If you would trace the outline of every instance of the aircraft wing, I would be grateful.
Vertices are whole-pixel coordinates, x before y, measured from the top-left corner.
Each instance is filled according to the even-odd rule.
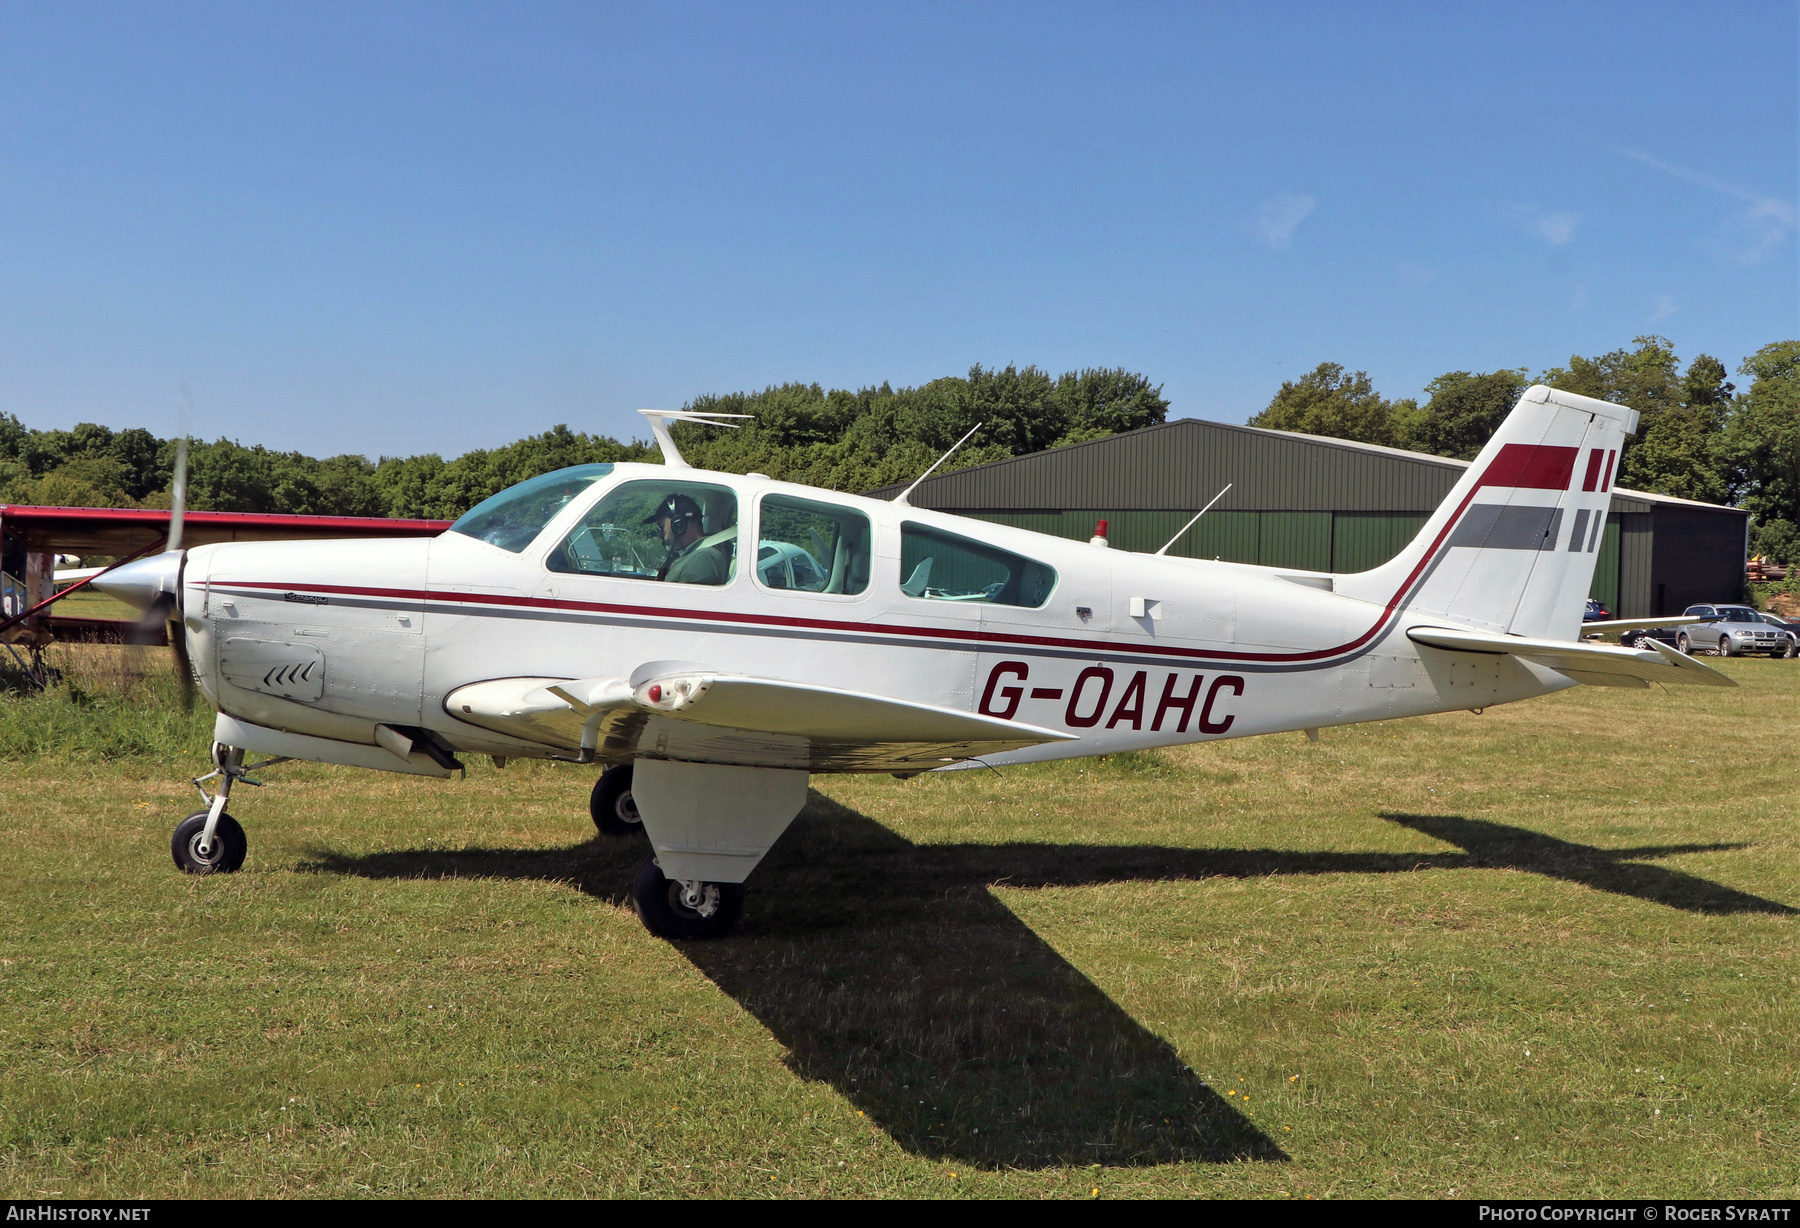
[[[916,772],[1046,742],[1075,740],[1074,735],[997,718],[853,691],[746,676],[684,670],[637,680],[521,678],[493,680],[461,687],[446,697],[445,709],[460,720],[517,738],[575,752],[590,747],[597,758],[615,761],[643,757],[823,771]]]
[[[1651,640],[1649,649],[1635,649],[1588,642],[1545,640],[1463,629],[1416,627],[1407,632],[1409,638],[1418,643],[1455,651],[1511,655],[1550,668],[1588,685],[1646,687],[1651,683],[1727,686],[1738,686],[1734,680],[1701,662]]]

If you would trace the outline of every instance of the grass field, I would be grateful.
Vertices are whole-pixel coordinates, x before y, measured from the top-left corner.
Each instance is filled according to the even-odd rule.
[[[1724,660],[1741,690],[1576,691],[1492,711],[1184,748],[1175,752],[915,779],[829,777],[755,878],[739,936],[681,947],[650,938],[622,902],[642,846],[597,841],[585,812],[590,769],[473,763],[465,781],[438,782],[302,766],[277,769],[233,800],[251,840],[239,875],[192,880],[170,864],[169,830],[193,808],[209,717],[182,718],[161,682],[132,682],[90,648],[50,697],[0,699],[0,785],[9,793],[0,892],[0,1183],[6,1197],[277,1195],[1728,1196],[1800,1197],[1800,846],[1795,708],[1800,662]]]

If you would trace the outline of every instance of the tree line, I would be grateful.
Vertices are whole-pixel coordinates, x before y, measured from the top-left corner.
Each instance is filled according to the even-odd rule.
[[[1653,335],[1636,337],[1630,346],[1592,357],[1572,356],[1567,364],[1529,377],[1526,368],[1448,372],[1426,385],[1424,400],[1382,398],[1365,372],[1349,372],[1339,363],[1323,363],[1296,381],[1285,381],[1264,410],[1250,420],[1251,425],[1329,436],[1466,459],[1473,459],[1529,384],[1536,383],[1629,406],[1641,412],[1638,432],[1628,437],[1617,483],[1630,489],[1743,507],[1753,512],[1751,551],[1787,565],[1800,558],[1800,340],[1766,344],[1741,362],[1736,373],[1750,379],[1740,391],[1719,358],[1699,353],[1683,368],[1669,339]]]
[[[695,397],[683,409],[753,415],[737,430],[677,423],[673,433],[690,464],[724,472],[752,472],[847,492],[866,490],[915,477],[978,422],[984,429],[945,466],[957,468],[1161,423],[1169,404],[1145,376],[1120,369],[1088,369],[1053,377],[1033,366],[975,367],[967,373],[897,390],[888,384],[852,391],[792,382],[757,392]],[[493,449],[476,449],[447,461],[435,454],[371,459],[350,453],[321,459],[225,439],[190,444],[187,506],[201,510],[451,519],[507,486],[551,470],[589,462],[659,461],[654,443],[587,434],[563,426]],[[176,444],[139,427],[118,431],[91,423],[64,430],[31,430],[10,414],[0,414],[0,503],[101,507],[168,507]]]

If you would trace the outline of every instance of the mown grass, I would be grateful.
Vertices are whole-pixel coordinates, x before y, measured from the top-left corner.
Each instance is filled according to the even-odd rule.
[[[472,766],[466,781],[432,782],[313,767],[279,768],[233,803],[252,845],[242,874],[196,881],[172,870],[170,826],[198,803],[185,778],[203,769],[207,717],[181,717],[171,688],[88,651],[50,696],[0,698],[0,780],[11,794],[0,893],[0,1188],[7,1195],[1104,1195],[1800,1196],[1800,912],[1792,662],[1724,661],[1740,690],[1576,691],[1503,709],[1203,746],[1162,753],[913,779],[829,778],[753,881],[743,930],[727,942],[672,945],[648,937],[622,903],[641,846],[594,840],[584,807],[591,774],[561,765]]]

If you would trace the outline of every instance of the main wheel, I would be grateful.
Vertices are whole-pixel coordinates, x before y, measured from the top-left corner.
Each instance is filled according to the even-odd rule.
[[[1679,651],[1685,655],[1691,655],[1692,651],[1691,642],[1688,634],[1684,632],[1679,634],[1677,638],[1677,647]]]
[[[198,875],[234,872],[241,868],[247,854],[247,837],[238,822],[228,814],[221,814],[210,848],[203,855],[198,848],[210,811],[202,810],[183,819],[173,833],[171,851],[176,866],[185,872]]]
[[[628,836],[642,832],[642,821],[632,793],[632,768],[629,764],[606,769],[595,784],[590,797],[590,809],[593,820],[600,833],[607,836]]]
[[[1719,657],[1729,657],[1733,655],[1733,646],[1729,636],[1720,636],[1718,651]]]
[[[631,903],[641,921],[651,933],[666,939],[702,939],[722,936],[734,925],[742,911],[744,894],[742,884],[701,882],[689,883],[667,879],[653,857],[640,864],[631,889]]]

